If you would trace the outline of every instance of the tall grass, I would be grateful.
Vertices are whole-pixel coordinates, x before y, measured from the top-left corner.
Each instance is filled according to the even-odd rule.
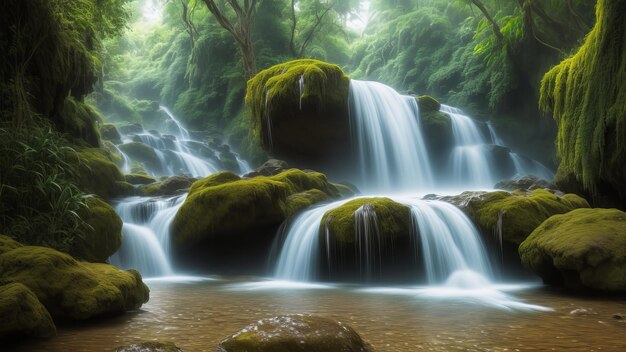
[[[60,135],[46,122],[42,120],[36,124],[26,128],[18,128],[0,123],[0,232],[9,235],[22,243],[52,247],[64,251],[69,251],[74,241],[92,229],[78,216],[80,210],[86,208],[86,195],[70,181],[76,177],[76,167],[69,160],[74,151]]]

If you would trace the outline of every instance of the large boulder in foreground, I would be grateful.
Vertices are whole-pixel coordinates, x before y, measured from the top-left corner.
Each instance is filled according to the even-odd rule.
[[[411,268],[417,268],[414,251],[415,245],[412,237],[410,208],[385,197],[371,197],[354,199],[326,212],[323,217],[320,225],[322,229],[320,239],[322,248],[328,249],[321,252],[322,258],[320,258],[321,268],[320,276],[326,279],[348,281],[355,280],[362,281],[383,280],[394,281],[400,279],[398,275],[403,274],[414,279],[416,274]],[[371,256],[377,254],[377,259]]]
[[[263,319],[247,326],[238,332],[222,341],[218,347],[216,352],[294,352],[298,351],[317,352],[369,352],[375,350],[366,342],[348,325],[327,318],[302,314],[286,315]]]
[[[0,236],[0,243],[7,242],[0,246],[3,250],[0,256],[0,279],[4,282],[13,282],[20,283],[29,288],[46,308],[52,316],[75,320],[82,320],[108,313],[119,312],[136,309],[149,300],[149,289],[142,281],[139,272],[132,270],[124,271],[107,264],[80,262],[68,255],[50,248],[34,246],[22,246],[6,236]]]
[[[279,157],[292,161],[304,158],[326,158],[349,149],[349,124],[348,111],[349,79],[339,66],[316,60],[305,59],[291,61],[271,67],[260,72],[249,81],[247,86],[246,103],[251,109],[255,137],[260,140],[264,148]]]
[[[626,213],[616,209],[578,209],[565,214],[552,216],[538,227],[519,247],[519,252],[524,265],[539,275],[546,283],[562,285],[574,290],[587,289],[608,292],[626,292]]]
[[[25,337],[50,337],[56,335],[56,328],[49,313],[46,309],[39,301],[36,295],[27,287],[20,283],[12,283],[0,286],[0,339],[4,337],[24,336]]]
[[[191,185],[188,196],[176,215],[171,227],[174,245],[181,250],[202,250],[196,257],[208,263],[222,263],[221,268],[243,266],[260,268],[256,260],[264,261],[270,245],[278,227],[285,219],[306,207],[318,202],[339,197],[339,191],[320,173],[292,169],[273,176],[260,176],[246,179],[229,172],[221,172],[197,181]],[[185,255],[183,259],[193,259],[191,255]],[[241,257],[246,257],[246,261],[241,261]],[[229,262],[233,265],[222,265]]]

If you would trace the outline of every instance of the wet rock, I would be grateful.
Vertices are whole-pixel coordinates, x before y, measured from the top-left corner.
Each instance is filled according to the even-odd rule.
[[[190,188],[192,184],[199,179],[193,177],[187,176],[172,176],[161,181],[154,183],[149,184],[144,186],[140,188],[140,192],[146,196],[172,196],[184,193]]]
[[[142,281],[140,274],[134,270],[123,271],[109,264],[80,262],[68,255],[50,248],[34,246],[23,246],[5,236],[0,236],[0,243],[7,241],[7,245],[0,245],[5,250],[0,256],[0,279],[6,282],[13,282],[22,284],[30,289],[53,317],[74,320],[84,320],[100,315],[136,309],[149,300],[149,289]]]
[[[128,192],[132,192],[132,186],[129,188],[120,169],[114,162],[111,155],[107,150],[99,148],[90,148],[80,150],[72,154],[72,161],[77,167],[78,171],[75,182],[79,188],[85,192],[95,194],[106,200],[119,196],[123,196],[128,194]]]
[[[626,292],[626,213],[615,209],[578,209],[564,214],[552,216],[541,224],[519,247],[520,256],[524,265],[541,277],[546,283],[563,286],[577,292],[583,290],[618,293]]]
[[[128,174],[124,176],[126,181],[127,182],[134,185],[145,185],[157,182],[157,180],[153,177],[146,174]]]
[[[130,157],[132,160],[137,161],[143,164],[147,169],[152,170],[160,170],[161,166],[161,162],[155,150],[150,146],[144,143],[140,142],[130,142],[118,146],[120,150]]]
[[[118,130],[119,132],[124,135],[134,134],[143,133],[144,129],[142,125],[138,123],[134,123],[136,124],[132,124],[120,126],[119,125]]]
[[[246,178],[250,178],[258,176],[272,176],[280,173],[289,169],[288,164],[286,161],[275,159],[269,159],[260,166],[253,171],[243,176]]]
[[[36,295],[27,287],[20,283],[12,283],[0,286],[0,338],[20,336],[37,337],[50,337],[56,335],[56,328],[49,313],[46,309],[39,301]]]
[[[121,136],[117,129],[114,125],[110,124],[103,124],[99,129],[101,139],[110,141],[114,143],[115,144],[120,144],[121,142]]]
[[[116,348],[115,352],[183,352],[183,350],[176,346],[174,343],[170,342],[146,341]]]
[[[95,262],[104,262],[120,248],[122,240],[122,221],[120,217],[110,205],[95,197],[90,197],[85,200],[87,207],[79,212],[80,217],[92,228],[82,236],[75,239],[71,247],[70,254],[77,258],[88,261]]]
[[[286,315],[263,319],[244,328],[238,332],[222,341],[217,348],[217,352],[293,352],[297,351],[318,352],[369,352],[375,350],[360,337],[356,331],[346,324],[322,317],[302,314],[294,315]]]
[[[625,320],[626,320],[626,315],[622,314],[614,314],[612,317],[613,319],[622,321]]]
[[[535,176],[525,176],[521,178],[501,181],[496,184],[493,188],[512,191],[519,190],[528,191],[526,190],[543,189],[550,189],[554,190],[556,186],[545,180],[539,178]]]

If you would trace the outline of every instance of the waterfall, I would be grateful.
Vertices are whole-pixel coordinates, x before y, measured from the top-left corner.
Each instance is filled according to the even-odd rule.
[[[441,111],[449,115],[453,138],[449,159],[451,165],[438,174],[433,170],[423,135],[418,106],[415,97],[401,95],[388,86],[375,82],[350,80],[350,124],[353,141],[362,179],[361,190],[366,194],[378,194],[382,191],[391,192],[402,191],[411,196],[390,196],[393,200],[409,207],[415,256],[423,267],[429,284],[444,284],[452,286],[467,286],[470,282],[486,284],[493,276],[489,258],[475,226],[458,208],[448,203],[416,199],[417,192],[436,191],[448,186],[472,188],[493,188],[499,174],[498,166],[491,154],[495,144],[505,156],[508,150],[493,128],[487,123],[489,135],[481,130],[476,122],[457,108],[441,105]],[[275,277],[295,281],[310,281],[316,279],[321,256],[325,253],[331,266],[328,227],[321,223],[325,213],[351,199],[315,207],[304,211],[292,219],[284,229],[284,239],[276,264]],[[355,231],[354,235],[355,263],[362,277],[368,280],[375,275],[381,259],[380,220],[372,206],[365,205],[354,211]],[[512,161],[518,173],[537,172],[539,177],[550,176],[536,162],[527,162],[512,152]],[[320,236],[326,236],[326,248],[320,248]]]
[[[515,177],[517,178],[522,177],[528,175],[532,175],[545,180],[552,180],[554,177],[554,173],[542,164],[535,160],[525,159],[518,155],[517,153],[511,152],[509,155],[514,165],[516,173]]]
[[[168,198],[162,198],[134,197],[123,200],[115,209],[124,222],[123,229],[123,242],[120,250],[110,258],[111,263],[119,267],[127,269],[132,268],[137,269],[144,277],[167,276],[173,273],[172,267],[169,261],[170,256],[169,247],[170,240],[169,233],[169,227],[177,211],[183,203],[185,195]]]
[[[432,170],[420,127],[418,108],[415,98],[401,95],[391,88],[380,83],[350,80],[350,120],[358,156],[358,160],[361,170],[360,174],[363,178],[364,187],[369,190],[386,191],[395,191],[431,187],[433,183]]]
[[[110,259],[111,263],[122,268],[135,268],[145,277],[169,276],[175,273],[170,262],[170,226],[178,210],[184,202],[186,194],[174,197],[132,197],[120,200],[115,209],[124,222],[123,229],[122,246]],[[215,155],[224,152],[222,147],[219,151],[212,149],[207,143],[193,139],[190,134],[167,108],[161,107],[176,127],[175,135],[165,135],[155,131],[136,131],[121,136],[124,143],[136,142],[143,143],[145,147],[154,151],[158,165],[148,164],[144,165],[147,172],[153,176],[189,175],[195,177],[204,177],[222,170]],[[124,160],[124,172],[129,172],[134,160],[115,146]],[[235,158],[242,174],[251,171],[248,163],[231,153]]]

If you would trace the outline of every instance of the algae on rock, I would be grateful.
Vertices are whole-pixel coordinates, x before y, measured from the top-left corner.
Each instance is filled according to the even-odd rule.
[[[50,337],[56,335],[56,328],[52,319],[49,313],[46,309],[39,301],[34,293],[27,287],[20,283],[10,283],[0,286],[0,339],[6,337],[22,336],[35,337]]]
[[[608,292],[626,292],[626,213],[615,209],[596,209],[578,209],[564,214],[552,216],[544,222],[520,245],[519,251],[523,264],[543,278],[544,282],[552,284],[560,284],[574,290],[587,289]]]

